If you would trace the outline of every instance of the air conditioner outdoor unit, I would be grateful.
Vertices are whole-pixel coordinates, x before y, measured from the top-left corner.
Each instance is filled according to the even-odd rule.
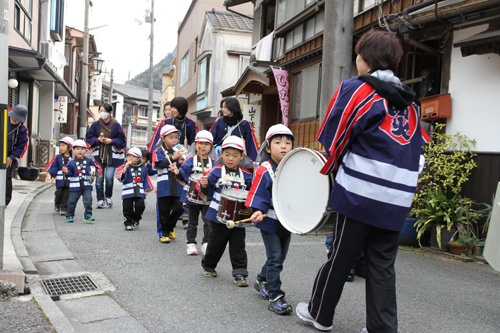
[[[52,43],[50,42],[43,42],[43,40],[40,44],[39,52],[48,60],[50,60],[52,56]]]

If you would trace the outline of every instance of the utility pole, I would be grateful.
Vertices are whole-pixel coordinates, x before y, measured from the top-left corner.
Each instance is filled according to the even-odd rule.
[[[6,162],[7,157],[6,144],[6,132],[8,117],[7,118],[8,96],[8,88],[7,84],[8,80],[8,20],[4,17],[4,13],[8,14],[9,4],[9,0],[0,0],[0,10],[2,14],[0,18],[0,118],[1,116],[0,123],[2,126],[1,131],[0,129],[2,146],[0,150],[1,154],[0,159],[0,270],[3,270],[4,242],[5,207],[6,183]]]
[[[146,142],[149,142],[151,140],[153,131],[152,127],[153,107],[153,60],[154,38],[154,24],[155,20],[154,13],[154,0],[151,0],[151,10],[150,14],[149,19],[149,23],[151,24],[150,45],[150,59],[149,80],[148,103],[148,116],[147,129]],[[146,16],[146,23],[148,19]]]
[[[78,138],[84,138],[86,134],[87,130],[87,118],[88,98],[87,100],[88,92],[88,85],[89,87],[88,78],[89,44],[89,14],[90,0],[85,0],[84,32],[83,43],[82,67],[81,76],[81,93],[79,107],[79,125]]]
[[[353,1],[330,0],[325,2],[325,16],[326,18],[324,27],[321,88],[320,109],[320,123],[322,122],[326,114],[330,101],[341,82],[345,80],[351,76],[352,68],[352,49],[353,27]]]

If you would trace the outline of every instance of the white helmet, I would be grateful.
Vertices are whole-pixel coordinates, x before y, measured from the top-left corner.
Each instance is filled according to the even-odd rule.
[[[58,141],[61,142],[68,144],[70,147],[70,149],[73,145],[74,141],[71,137],[67,136],[68,137],[64,137]]]
[[[211,144],[213,144],[213,137],[212,133],[206,130],[201,130],[203,131],[198,132],[195,138],[195,142],[207,142]]]
[[[222,145],[222,149],[229,148],[234,148],[243,151],[245,151],[245,146],[243,141],[240,137],[234,136],[229,136],[224,140]]]
[[[80,139],[73,142],[73,147],[81,147],[87,149],[89,149],[89,145],[83,140]]]
[[[132,155],[140,158],[142,157],[142,153],[140,149],[135,147],[133,147],[128,150],[127,155]]]
[[[162,127],[160,133],[160,137],[163,137],[174,132],[179,132],[174,126],[170,125],[167,124]]]

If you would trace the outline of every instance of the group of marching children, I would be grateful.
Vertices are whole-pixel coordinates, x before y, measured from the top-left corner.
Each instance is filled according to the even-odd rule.
[[[165,124],[160,131],[161,145],[153,151],[152,164],[148,164],[149,152],[131,147],[126,156],[126,163],[117,169],[116,176],[122,184],[122,199],[125,230],[132,230],[138,226],[145,208],[145,195],[153,189],[149,176],[157,172],[157,230],[160,243],[167,243],[176,238],[174,227],[183,212],[182,203],[186,204],[189,218],[187,233],[187,255],[198,255],[196,236],[200,213],[204,224],[201,250],[203,255],[201,263],[205,277],[217,277],[216,268],[228,243],[234,283],[241,287],[248,286],[247,254],[245,248],[245,229],[240,223],[234,228],[229,228],[217,219],[221,193],[225,189],[249,189],[245,205],[253,209],[252,219],[255,226],[260,229],[266,251],[266,260],[254,283],[254,287],[264,299],[269,300],[268,309],[278,314],[290,314],[293,308],[285,299],[285,293],[281,288],[280,276],[289,246],[291,235],[278,221],[272,205],[272,185],[275,172],[284,156],[293,149],[294,136],[289,128],[280,124],[271,126],[261,147],[258,158],[260,165],[254,174],[239,165],[245,156],[245,144],[239,136],[229,136],[223,141],[220,152],[222,164],[216,165],[212,134],[205,130],[198,132],[189,152],[177,149],[180,133],[174,125]],[[92,158],[84,157],[89,145],[82,140],[73,141],[67,137],[59,140],[60,154],[55,157],[47,169],[56,180],[55,208],[61,215],[65,214],[68,222],[73,222],[76,204],[82,195],[85,208],[84,221],[95,221],[92,212],[92,182],[94,177],[101,174],[101,168]]]
[[[96,176],[102,177],[102,167],[92,158],[86,156],[89,146],[84,140],[74,140],[70,137],[65,137],[59,140],[59,154],[55,156],[46,168],[52,177],[52,182],[56,184],[54,212],[65,216],[68,223],[74,222],[75,209],[79,199],[83,197],[84,213],[84,222],[94,222],[92,203],[92,195],[93,183]],[[122,184],[122,199],[125,230],[131,230],[139,226],[139,222],[145,209],[145,194],[153,190],[149,176],[157,173],[148,162],[150,154],[147,150],[142,151],[137,148],[131,148],[127,153],[126,162],[117,169],[116,176]]]

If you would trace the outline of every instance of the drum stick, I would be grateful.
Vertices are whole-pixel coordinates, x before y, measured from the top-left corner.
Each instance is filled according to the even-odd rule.
[[[253,222],[257,222],[252,218],[248,218],[238,221],[234,221],[230,220],[226,222],[226,225],[228,229],[232,229],[237,224]],[[267,217],[267,214],[263,214],[262,216],[263,218]]]
[[[173,164],[170,158],[168,153],[165,154],[170,164]],[[179,172],[179,171],[176,167],[175,172],[176,176]]]
[[[204,162],[202,157],[201,156],[200,150],[201,148],[201,144],[202,143],[198,142],[198,153],[197,151],[200,162],[201,160],[202,173],[205,174]]]

